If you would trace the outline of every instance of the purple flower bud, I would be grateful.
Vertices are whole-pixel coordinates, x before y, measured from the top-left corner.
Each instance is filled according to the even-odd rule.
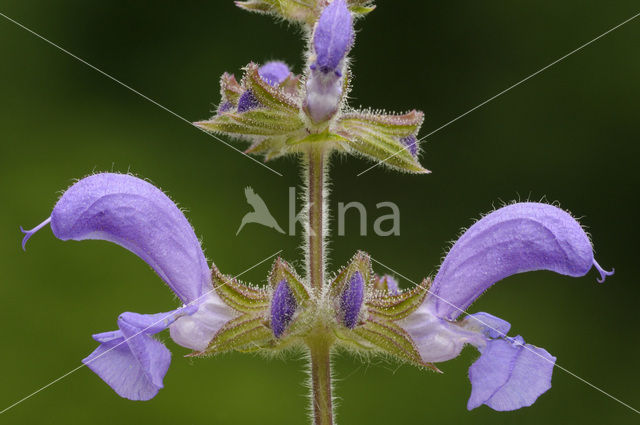
[[[358,324],[358,317],[363,303],[364,295],[364,280],[362,274],[357,270],[351,278],[348,285],[342,293],[340,301],[340,305],[343,315],[343,323],[347,328],[352,329]]]
[[[324,74],[334,71],[341,72],[338,68],[340,64],[352,46],[354,38],[353,23],[353,18],[347,6],[345,0],[334,0],[330,5],[325,8],[320,17],[316,26],[313,38],[314,47],[316,55],[316,60],[315,65]]]
[[[304,104],[304,110],[314,123],[320,123],[331,119],[338,111],[343,95],[343,78],[344,58],[352,46],[354,38],[353,19],[345,0],[335,0],[324,9],[316,25],[313,40],[315,55],[315,62],[310,66],[311,72],[306,84],[307,91]]]
[[[230,111],[233,107],[233,104],[227,100],[219,105],[217,112],[218,114],[223,113]]]
[[[265,81],[272,86],[278,85],[287,79],[287,78],[291,73],[287,65],[280,61],[273,61],[267,63],[261,67],[260,67],[258,71],[261,78]]]
[[[284,332],[292,319],[297,307],[297,303],[289,286],[287,281],[284,279],[279,282],[274,293],[271,305],[271,327],[276,338],[279,338]]]
[[[401,143],[408,149],[412,156],[416,157],[418,150],[418,145],[416,137],[413,135],[400,139]]]
[[[254,109],[258,108],[262,106],[258,99],[255,96],[251,90],[248,90],[243,93],[239,99],[238,103],[237,112],[242,113]]]

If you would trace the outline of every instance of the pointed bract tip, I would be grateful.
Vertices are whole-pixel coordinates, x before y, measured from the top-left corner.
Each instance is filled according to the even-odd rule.
[[[593,262],[594,267],[596,268],[600,275],[600,279],[596,279],[598,283],[604,283],[607,277],[610,276],[614,275],[615,271],[615,269],[610,270],[612,271],[607,271],[600,266],[598,262],[594,259]]]
[[[38,231],[45,226],[50,223],[51,219],[51,216],[37,226],[30,230],[25,230],[21,225],[20,228],[21,232],[25,235],[22,240],[22,247],[23,251],[26,251],[26,244],[33,234],[34,234]]]

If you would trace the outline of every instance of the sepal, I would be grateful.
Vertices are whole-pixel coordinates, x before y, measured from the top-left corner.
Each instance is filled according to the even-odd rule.
[[[259,66],[254,63],[250,63],[245,69],[245,73],[242,80],[242,85],[245,90],[251,90],[262,105],[268,108],[280,109],[297,114],[299,109],[298,100],[285,91],[280,89],[280,85],[272,86],[259,75]]]
[[[385,318],[387,320],[395,321],[403,319],[408,316],[420,306],[428,293],[431,281],[426,278],[422,283],[409,290],[393,294],[386,292],[379,292],[367,301],[368,310],[371,314]]]
[[[392,277],[388,275],[381,276],[375,275],[372,282],[373,289],[383,294],[399,295],[400,291],[397,280]]]
[[[420,356],[419,351],[406,331],[396,324],[388,321],[382,320],[374,316],[370,316],[364,324],[354,329],[353,332],[372,346],[371,348],[380,350],[404,360],[430,368],[434,370],[438,370],[432,364],[423,362]]]
[[[415,156],[405,142],[408,138],[415,137],[419,130],[424,118],[423,113],[415,110],[403,115],[377,114],[370,112],[354,112],[343,115],[338,123],[339,128],[338,133],[349,140],[348,145],[353,151],[376,161],[383,161],[387,165],[400,170],[413,173],[429,173],[420,164],[417,159],[417,148]]]
[[[212,268],[212,283],[217,293],[225,304],[237,311],[243,313],[254,314],[266,311],[269,307],[270,301],[268,292],[263,289],[246,285],[232,277],[223,275],[214,264]]]
[[[370,256],[366,253],[362,251],[358,251],[350,261],[349,264],[339,271],[331,284],[329,289],[330,295],[339,305],[339,301],[353,275],[357,272],[361,274],[365,284],[365,288],[369,288],[373,273],[371,267],[371,263]]]
[[[235,4],[242,9],[252,12],[274,15],[275,17],[284,19],[306,25],[310,27],[316,22],[322,10],[320,6],[324,7],[328,1],[308,0],[247,0],[243,1],[236,1]],[[372,0],[346,0],[350,10],[356,17],[366,15],[375,9]]]
[[[243,92],[241,85],[237,81],[234,75],[226,72],[221,76],[220,85],[220,89],[222,100],[221,105],[228,101],[233,107],[237,107],[239,99]]]
[[[196,122],[195,125],[207,131],[237,136],[254,137],[263,137],[286,136],[301,129],[304,125],[299,116],[300,105],[295,95],[296,88],[299,84],[297,77],[290,76],[279,84],[272,86],[260,76],[258,64],[250,63],[245,69],[245,73],[239,85],[233,76],[225,73],[221,79],[221,88],[222,102],[217,114],[208,120]],[[245,100],[244,104],[242,99],[251,99],[250,106]]]
[[[219,353],[231,351],[238,351],[247,352],[275,346],[275,342],[272,331],[267,325],[264,317],[249,314],[245,314],[226,323],[214,337],[209,346],[204,352],[194,354],[197,355]]]

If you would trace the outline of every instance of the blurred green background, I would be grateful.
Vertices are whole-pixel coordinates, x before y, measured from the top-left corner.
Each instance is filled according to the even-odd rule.
[[[426,176],[403,175],[378,168],[356,178],[370,163],[348,157],[333,161],[331,205],[357,200],[369,207],[369,236],[358,237],[355,216],[347,222],[347,237],[331,237],[331,267],[338,268],[359,248],[416,281],[435,271],[449,242],[476,217],[504,201],[523,199],[559,201],[590,229],[601,265],[616,268],[616,275],[599,286],[595,271],[578,280],[541,271],[513,277],[497,285],[471,307],[471,311],[488,311],[511,322],[513,331],[557,356],[559,364],[638,409],[640,405],[638,285],[638,186],[640,70],[640,17],[427,139],[421,162],[434,173]],[[250,185],[263,197],[282,226],[288,225],[288,187],[301,184],[296,159],[283,159],[269,164],[285,176],[279,177],[0,17],[0,288],[2,335],[0,358],[0,410],[79,365],[79,361],[96,347],[90,334],[115,329],[117,314],[126,311],[150,313],[172,309],[177,303],[161,281],[139,258],[106,242],[62,243],[47,228],[31,240],[26,254],[21,251],[19,226],[32,227],[47,217],[58,196],[73,180],[96,171],[129,171],[152,180],[185,208],[210,257],[225,273],[236,274],[282,248],[284,257],[301,265],[300,239],[251,224],[235,237],[241,217],[249,210],[242,189]],[[352,104],[401,111],[416,107],[426,112],[424,135],[640,11],[638,1],[378,1],[378,9],[358,25]],[[225,70],[237,73],[247,62],[282,58],[300,72],[302,43],[296,28],[241,11],[229,0],[191,1],[2,1],[0,11],[190,120],[206,119],[219,100],[217,79]],[[306,424],[305,362],[299,357],[266,361],[258,356],[226,355],[201,361],[182,358],[189,351],[175,345],[163,334],[174,356],[163,390],[150,403],[123,400],[85,367],[0,416],[0,424]],[[343,353],[334,358],[339,424],[629,424],[638,422],[638,415],[557,368],[551,389],[532,407],[501,414],[484,407],[468,413],[465,406],[471,389],[466,373],[478,352],[467,348],[461,357],[441,365],[442,376],[375,359],[365,364]],[[377,238],[372,231],[377,202],[393,201],[401,208],[401,236]],[[251,282],[264,283],[270,262],[244,275]]]

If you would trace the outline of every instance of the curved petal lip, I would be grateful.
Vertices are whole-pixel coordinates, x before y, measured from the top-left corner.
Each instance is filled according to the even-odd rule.
[[[431,288],[432,294],[429,298],[435,303],[437,315],[450,320],[455,319],[478,297],[493,284],[513,274],[537,270],[548,270],[575,277],[585,275],[593,265],[593,250],[590,240],[578,222],[566,212],[551,205],[536,203],[517,203],[499,209],[482,218],[467,230],[452,247],[442,264]]]
[[[210,282],[209,268],[199,241],[185,216],[172,200],[156,187],[145,181],[130,175],[107,173],[101,173],[84,178],[70,187],[57,203],[51,216],[51,227],[55,236],[63,240],[77,240],[98,239],[113,242],[131,251],[147,262],[178,296],[185,303],[192,301],[201,295]]]

